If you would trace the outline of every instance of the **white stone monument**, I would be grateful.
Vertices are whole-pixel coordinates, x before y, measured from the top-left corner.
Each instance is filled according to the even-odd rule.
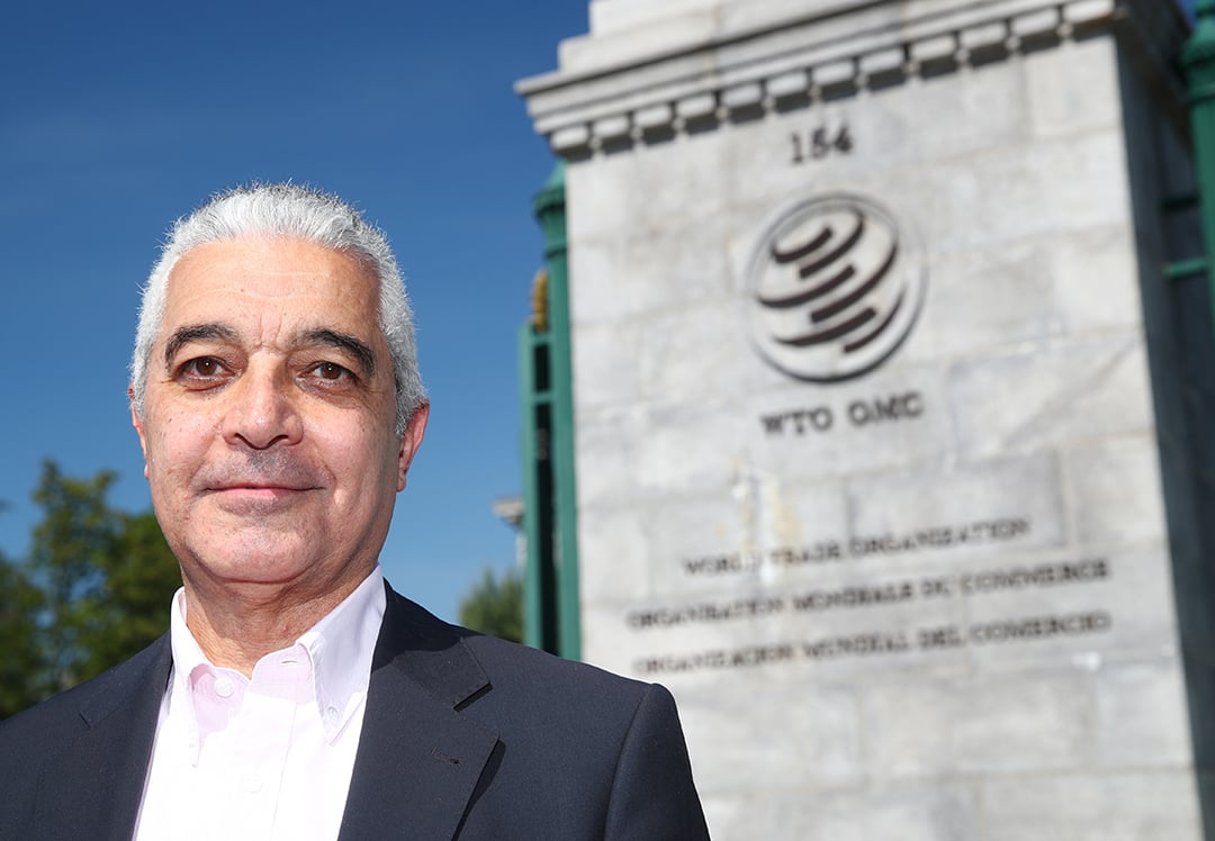
[[[1204,838],[1201,790],[1208,790],[1187,694],[1210,699],[1187,674],[1176,593],[1200,549],[1191,486],[1173,477],[1187,457],[1184,420],[1164,422],[1184,389],[1167,381],[1171,319],[1162,266],[1172,256],[1164,201],[1188,181],[1183,102],[1170,64],[1187,26],[1171,0],[594,0],[589,34],[561,43],[559,70],[519,83],[537,128],[566,161],[583,648],[587,661],[671,688],[678,700],[709,825],[716,839],[971,841]]]

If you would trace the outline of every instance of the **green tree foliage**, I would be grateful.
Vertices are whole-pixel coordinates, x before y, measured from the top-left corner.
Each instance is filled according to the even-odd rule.
[[[0,658],[0,720],[25,707],[42,696],[32,685],[45,671],[44,656],[37,638],[37,621],[43,602],[43,593],[30,582],[23,568],[0,554]]]
[[[461,601],[459,607],[460,623],[472,629],[515,642],[521,642],[523,638],[523,585],[518,573],[505,573],[499,580],[488,567],[482,578]]]
[[[132,514],[112,508],[106,497],[116,475],[106,470],[87,480],[65,476],[53,462],[47,461],[33,498],[42,510],[42,518],[34,529],[29,557],[20,565],[0,558],[0,646],[5,652],[5,669],[0,674],[0,717],[5,717],[49,695],[78,683],[133,655],[167,630],[169,599],[180,583],[180,570],[151,513]]]

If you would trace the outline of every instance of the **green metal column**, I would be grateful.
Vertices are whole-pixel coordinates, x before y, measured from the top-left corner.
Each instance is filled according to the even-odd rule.
[[[565,199],[565,162],[558,161],[551,176],[534,200],[534,210],[543,232],[548,272],[549,360],[551,376],[553,493],[556,531],[556,592],[559,653],[568,659],[581,659],[581,634],[574,443],[574,426]]]
[[[524,509],[523,526],[526,538],[527,560],[524,576],[524,642],[533,647],[553,653],[559,653],[559,641],[557,637],[555,567],[553,546],[554,514],[551,451],[551,393],[549,379],[547,322],[543,313],[535,313],[532,321],[521,328],[519,339],[520,404],[522,413],[524,482],[523,487]]]
[[[1212,307],[1212,318],[1215,325],[1215,0],[1198,0],[1195,8],[1196,20],[1194,32],[1182,52],[1181,60],[1186,76],[1191,117],[1192,136],[1205,247],[1205,266]]]

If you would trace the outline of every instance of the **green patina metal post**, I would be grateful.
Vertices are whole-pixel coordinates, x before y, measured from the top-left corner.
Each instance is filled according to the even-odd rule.
[[[551,393],[549,381],[547,323],[541,314],[521,328],[519,339],[520,402],[522,413],[524,480],[523,484],[524,514],[523,526],[526,538],[527,562],[524,574],[524,643],[555,654],[559,652],[556,621],[555,574],[553,543],[553,494],[550,444],[551,436]]]
[[[1186,76],[1191,117],[1192,136],[1206,256],[1205,266],[1212,305],[1212,317],[1215,321],[1215,0],[1198,0],[1195,8],[1196,20],[1194,32],[1182,52],[1181,60]]]
[[[519,360],[518,364],[521,413],[523,480],[523,527],[528,558],[524,572],[524,643],[535,648],[544,648],[541,629],[541,603],[539,581],[540,568],[536,557],[542,534],[535,514],[539,509],[539,496],[537,462],[538,446],[535,419],[535,378],[532,361],[534,340],[531,322],[521,326],[518,342]]]
[[[550,443],[556,540],[556,615],[559,654],[570,659],[581,659],[580,600],[574,446],[571,339],[565,205],[565,163],[558,161],[551,176],[534,199],[534,210],[543,232],[548,270],[547,295],[548,329],[548,357],[551,398],[551,439]]]

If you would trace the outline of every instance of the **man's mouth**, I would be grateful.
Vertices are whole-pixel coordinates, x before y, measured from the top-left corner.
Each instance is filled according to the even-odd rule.
[[[311,486],[260,483],[246,483],[226,484],[209,488],[206,493],[212,497],[221,508],[237,514],[252,513],[265,513],[284,506],[289,506],[305,497],[308,493],[318,488]]]
[[[289,506],[306,498],[323,485],[316,470],[282,454],[265,454],[230,463],[211,465],[196,477],[197,485],[204,496],[210,497],[221,507],[235,513],[265,513],[279,507]]]
[[[300,487],[281,485],[276,485],[249,484],[245,485],[239,485],[221,486],[212,490],[223,492],[249,492],[253,493],[260,492],[272,493],[277,492],[300,492],[310,489],[305,487]]]

